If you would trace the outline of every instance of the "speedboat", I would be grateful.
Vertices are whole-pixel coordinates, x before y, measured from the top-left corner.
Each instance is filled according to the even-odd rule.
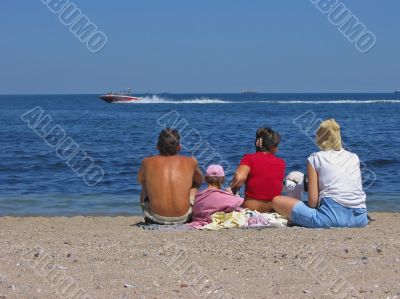
[[[104,95],[101,95],[99,98],[109,103],[113,103],[130,102],[140,101],[142,99],[137,97],[132,96],[131,90],[129,89],[125,90],[125,91],[117,93],[110,92]]]

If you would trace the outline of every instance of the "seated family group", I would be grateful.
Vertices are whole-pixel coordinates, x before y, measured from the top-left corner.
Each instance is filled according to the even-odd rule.
[[[203,225],[208,223],[215,212],[230,212],[244,208],[262,213],[275,211],[290,220],[293,224],[311,228],[344,227],[363,227],[368,224],[365,192],[363,192],[359,159],[357,155],[342,148],[340,125],[332,118],[321,123],[316,132],[316,143],[321,150],[310,155],[307,162],[308,201],[302,201],[301,195],[296,197],[281,195],[285,178],[285,164],[284,160],[275,156],[281,139],[280,134],[269,128],[261,128],[256,131],[255,146],[256,152],[244,155],[228,188],[223,191],[222,186],[225,180],[224,168],[220,165],[209,165],[204,177],[195,158],[178,155],[181,149],[180,136],[177,130],[166,128],[160,132],[157,147],[161,154],[143,159],[138,175],[138,181],[142,186],[141,203],[146,223],[161,224],[181,224],[190,222]],[[293,181],[303,180],[302,175],[297,172],[286,177]],[[244,184],[244,198],[236,195]],[[199,191],[205,179],[208,188]]]

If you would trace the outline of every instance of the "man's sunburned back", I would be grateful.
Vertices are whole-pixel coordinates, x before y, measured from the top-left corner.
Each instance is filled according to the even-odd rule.
[[[146,188],[150,201],[150,208],[156,214],[168,217],[181,216],[185,214],[189,210],[190,204],[190,192],[193,182],[193,176],[197,167],[197,162],[192,158],[176,155],[171,156],[155,156],[147,158],[143,161],[144,184]]]

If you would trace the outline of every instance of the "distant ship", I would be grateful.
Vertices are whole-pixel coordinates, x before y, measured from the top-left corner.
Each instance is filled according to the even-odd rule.
[[[110,92],[104,95],[101,95],[99,98],[109,103],[127,102],[131,102],[140,101],[141,99],[137,97],[132,96],[131,90],[129,89],[125,90],[125,91],[117,93]]]
[[[259,92],[254,91],[244,90],[243,89],[241,93],[244,94],[256,94]]]
[[[394,90],[394,94],[400,94],[400,90],[396,90],[395,92]]]

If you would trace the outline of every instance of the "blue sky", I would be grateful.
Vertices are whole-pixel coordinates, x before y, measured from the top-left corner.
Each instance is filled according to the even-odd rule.
[[[353,44],[348,41],[309,0],[229,0],[204,0],[200,1],[168,0],[73,1],[108,38],[107,46],[98,53],[91,53],[58,19],[40,0],[23,1],[1,0],[0,5],[0,94],[53,93],[98,93],[130,87],[139,92],[237,92],[243,89],[265,92],[389,92],[400,88],[400,16],[400,2],[396,0],[352,0],[342,1],[377,37],[376,45],[369,53],[359,53]]]

